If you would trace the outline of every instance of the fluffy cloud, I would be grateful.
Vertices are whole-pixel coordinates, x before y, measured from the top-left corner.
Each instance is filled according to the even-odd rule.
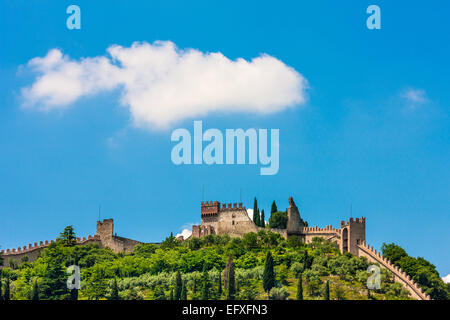
[[[306,97],[307,81],[301,74],[274,57],[264,54],[249,61],[242,59],[230,60],[219,52],[205,53],[194,49],[180,50],[170,41],[157,41],[152,44],[146,43],[135,43],[129,48],[116,45],[109,47],[106,55],[78,60],[73,60],[57,49],[53,49],[44,57],[36,57],[28,62],[27,67],[38,74],[31,85],[22,89],[25,106],[48,110],[66,107],[82,97],[93,95],[99,92],[117,89],[121,90],[121,104],[129,107],[134,124],[140,127],[164,128],[179,120],[201,116],[214,112],[248,112],[260,114],[270,114],[305,102]]]
[[[450,274],[448,274],[448,275],[442,278],[445,284],[446,283],[450,283]]]
[[[181,233],[177,234],[176,237],[183,236],[183,239],[186,239],[191,236],[192,232],[191,230],[187,229],[183,229]]]

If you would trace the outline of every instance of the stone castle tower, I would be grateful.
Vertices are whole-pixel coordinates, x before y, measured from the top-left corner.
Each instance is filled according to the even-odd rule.
[[[201,202],[201,224],[193,226],[191,237],[201,237],[210,234],[227,234],[233,237],[238,237],[250,232],[257,232],[264,229],[281,234],[285,238],[294,236],[299,237],[302,241],[307,243],[311,242],[314,237],[320,237],[337,243],[342,253],[349,252],[356,254],[358,250],[357,246],[365,241],[365,218],[352,218],[347,222],[342,221],[339,229],[334,228],[330,225],[324,228],[312,227],[308,227],[308,223],[301,218],[299,210],[292,197],[290,197],[287,212],[288,219],[286,229],[273,229],[263,228],[255,225],[253,221],[248,216],[246,208],[241,203],[237,204],[222,204],[217,201]]]

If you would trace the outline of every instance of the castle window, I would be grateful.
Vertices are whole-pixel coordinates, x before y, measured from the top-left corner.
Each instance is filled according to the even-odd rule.
[[[232,224],[233,225],[235,225],[235,221],[233,219]]]

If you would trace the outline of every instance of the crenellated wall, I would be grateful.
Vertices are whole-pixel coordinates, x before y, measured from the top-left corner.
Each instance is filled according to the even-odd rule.
[[[9,261],[12,259],[16,264],[20,264],[24,256],[27,256],[29,262],[35,261],[39,256],[40,252],[51,244],[58,240],[44,240],[46,241],[35,242],[26,246],[10,249],[0,250],[0,254],[2,255],[3,259],[3,267],[9,267],[10,265]],[[98,235],[90,236],[77,239],[77,245],[84,245],[90,243],[100,243],[100,239]]]
[[[201,203],[201,225],[194,225],[192,228],[192,237],[200,237],[211,234],[227,234],[233,237],[240,236],[246,233],[253,232],[257,232],[258,228],[248,216],[246,208],[242,203],[234,203],[222,204],[217,201],[207,201]]]
[[[97,221],[97,231],[96,235],[81,238],[77,238],[77,245],[85,245],[91,243],[97,243],[101,249],[106,247],[117,253],[120,252],[132,252],[135,246],[142,243],[138,241],[114,235],[114,224],[113,219],[105,219],[102,221]],[[1,250],[0,253],[3,258],[3,267],[7,267],[11,266],[9,262],[11,258],[16,264],[20,264],[23,257],[27,256],[29,262],[35,261],[38,258],[41,251],[52,243],[56,242],[57,240],[46,241],[47,240],[25,246],[11,249]]]
[[[387,269],[393,273],[395,281],[401,284],[410,292],[412,297],[419,300],[430,300],[430,297],[423,292],[413,280],[413,279],[398,267],[396,266],[387,259],[381,255],[381,253],[374,250],[372,246],[369,246],[364,242],[357,246],[358,250],[357,255],[361,257],[365,257],[371,262],[378,263],[382,267]]]

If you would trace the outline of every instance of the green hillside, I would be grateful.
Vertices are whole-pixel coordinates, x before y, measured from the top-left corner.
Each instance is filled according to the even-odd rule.
[[[328,243],[317,237],[311,244],[302,244],[295,237],[286,240],[277,234],[266,231],[246,234],[244,238],[231,238],[227,236],[209,236],[178,242],[172,235],[159,245],[153,244],[143,244],[136,247],[132,254],[114,253],[109,249],[100,249],[95,245],[75,246],[73,230],[69,226],[61,235],[60,240],[43,250],[40,257],[32,263],[25,261],[16,266],[2,269],[2,298],[13,299],[124,299],[130,300],[147,299],[245,299],[288,299],[389,300],[411,299],[408,292],[399,284],[394,282],[391,273],[381,268],[381,289],[368,291],[366,285],[367,279],[370,275],[367,270],[369,264],[365,258],[358,258],[348,254],[341,255],[335,243]],[[402,266],[433,299],[449,299],[450,289],[439,277],[433,265],[422,258],[411,258],[400,247],[390,244],[383,247],[385,256]],[[81,268],[82,287],[80,291],[67,289],[66,282],[69,275],[66,271],[67,267],[74,264]]]

